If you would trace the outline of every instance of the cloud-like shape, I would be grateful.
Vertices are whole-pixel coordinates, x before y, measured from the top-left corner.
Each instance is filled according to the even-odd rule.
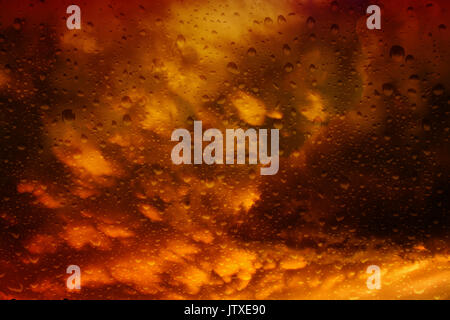
[[[383,31],[366,30],[365,1],[245,1],[209,2],[204,1],[143,3],[133,0],[122,4],[103,1],[82,4],[82,30],[66,30],[65,8],[58,0],[35,4],[8,2],[0,15],[0,82],[4,189],[0,218],[0,298],[86,298],[225,299],[409,298],[448,299],[450,282],[448,196],[449,161],[448,138],[449,35],[446,26],[448,2],[435,0],[432,5],[417,1],[382,2]],[[170,132],[177,128],[193,129],[193,120],[201,120],[205,128],[280,128],[280,170],[276,176],[260,176],[258,165],[172,165]],[[382,268],[383,289],[372,291],[366,288],[367,266],[374,264]],[[80,265],[82,273],[82,291],[66,289],[67,265]]]

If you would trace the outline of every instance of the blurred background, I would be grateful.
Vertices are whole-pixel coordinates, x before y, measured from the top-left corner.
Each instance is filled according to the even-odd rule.
[[[450,299],[449,216],[448,212],[450,71],[448,22],[450,5],[448,1],[267,0],[181,1],[76,1],[81,10],[81,30],[66,29],[68,1],[0,1],[0,181],[0,299]],[[204,128],[280,128],[280,171],[274,176],[260,176],[258,165],[173,165],[169,155],[175,143],[169,138],[175,128],[193,129],[193,120],[201,120]],[[373,3],[381,7],[381,30],[366,29],[366,8]],[[66,269],[70,264],[81,267],[81,290],[66,289]],[[368,265],[381,267],[381,290],[369,290],[366,285]]]

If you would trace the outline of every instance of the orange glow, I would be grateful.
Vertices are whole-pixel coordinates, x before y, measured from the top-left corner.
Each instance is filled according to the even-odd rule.
[[[434,0],[431,7],[422,1],[381,1],[384,18],[382,32],[368,32],[363,1],[306,1],[271,0],[181,1],[88,1],[82,5],[82,30],[66,30],[64,3],[50,0],[31,6],[21,1],[7,1],[0,12],[0,69],[2,172],[5,182],[0,210],[0,299],[450,299],[450,270],[448,197],[449,158],[448,141],[450,69],[448,28],[450,1]],[[257,165],[174,165],[170,159],[172,131],[180,127],[192,131],[195,120],[201,120],[205,128],[280,129],[280,166],[276,176],[261,176]],[[82,273],[82,290],[66,289],[67,265],[79,265]],[[381,268],[382,289],[370,291],[366,284],[370,264]],[[394,45],[404,49],[391,56]]]

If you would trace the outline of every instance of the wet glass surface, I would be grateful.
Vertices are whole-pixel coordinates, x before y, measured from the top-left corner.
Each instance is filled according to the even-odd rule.
[[[449,1],[376,1],[381,8],[381,30],[370,30],[366,26],[368,1],[159,1],[151,2],[130,0],[81,2],[81,29],[68,30],[66,6],[59,1],[0,1],[0,153],[1,157],[0,256],[0,299],[99,299],[450,299],[449,217],[448,210],[450,73],[448,20],[450,5]],[[212,164],[173,164],[171,133],[181,127],[193,133],[194,121],[201,121],[205,129],[279,129],[279,172],[268,176],[260,175],[261,164]],[[73,264],[81,269],[81,289],[67,288],[67,268]],[[368,266],[380,266],[381,290],[367,288]]]

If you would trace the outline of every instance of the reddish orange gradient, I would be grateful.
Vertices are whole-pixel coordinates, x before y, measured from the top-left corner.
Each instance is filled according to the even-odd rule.
[[[0,1],[0,82],[2,173],[2,203],[0,209],[0,299],[450,299],[449,217],[448,213],[450,68],[448,24],[450,4],[446,1],[281,1],[277,0],[181,1],[129,1],[76,1],[81,8],[82,30],[67,30],[66,23],[68,1]],[[170,133],[177,128],[192,128],[193,120],[202,120],[204,128],[280,128],[280,172],[270,177],[259,175],[258,165],[172,165]],[[382,7],[382,30],[367,30],[365,9],[372,3]],[[66,267],[73,264],[81,267],[82,290],[66,289]],[[370,291],[366,285],[368,265],[381,267],[382,289]]]

